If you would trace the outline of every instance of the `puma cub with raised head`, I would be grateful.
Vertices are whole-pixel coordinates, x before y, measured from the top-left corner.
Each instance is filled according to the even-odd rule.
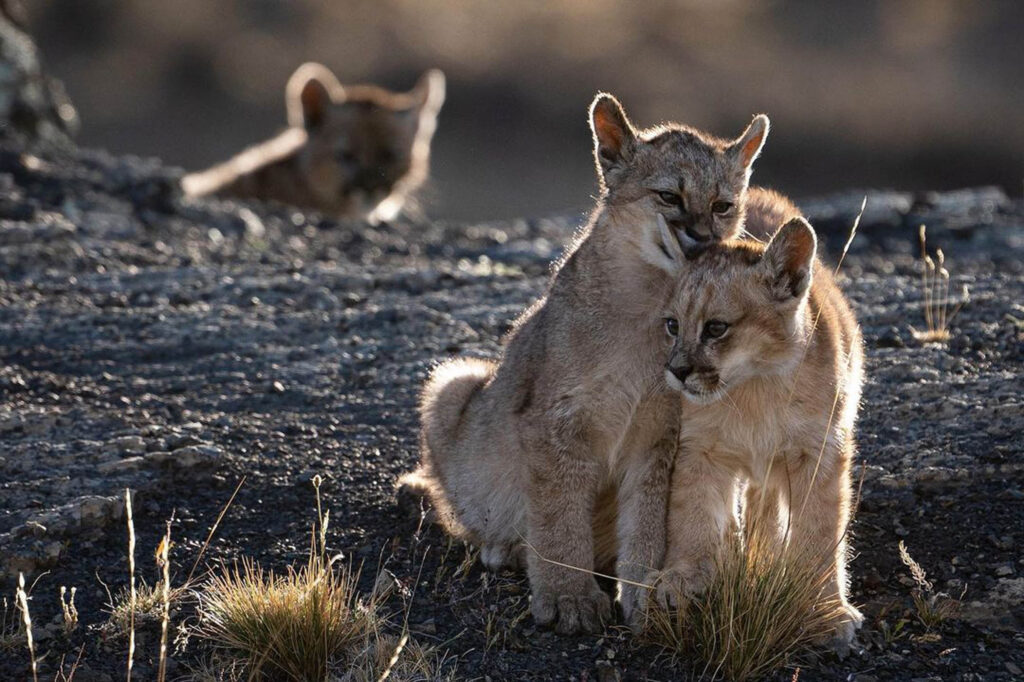
[[[193,196],[216,195],[277,201],[339,217],[362,217],[374,222],[393,219],[401,212],[407,200],[428,178],[430,145],[445,96],[445,75],[437,69],[426,72],[411,91],[397,94],[372,85],[341,86],[331,71],[317,63],[306,63],[296,70],[285,87],[289,127],[277,137],[248,149],[229,160],[210,169],[185,176],[181,183],[186,193]]]
[[[642,596],[635,584],[662,563],[669,474],[677,443],[680,400],[664,383],[662,311],[671,289],[668,254],[655,217],[667,222],[676,249],[734,237],[742,228],[751,166],[768,134],[768,118],[758,115],[740,137],[728,142],[674,123],[637,132],[614,97],[599,94],[590,111],[601,196],[587,226],[561,262],[544,297],[525,312],[508,335],[501,361],[454,359],[434,369],[421,397],[421,465],[402,484],[427,491],[448,530],[480,546],[483,563],[494,569],[525,555],[532,593],[531,612],[540,624],[555,622],[559,632],[596,631],[610,615],[610,600],[589,571],[611,565],[620,580],[620,599],[626,620],[636,623]]]
[[[816,237],[809,224],[799,217],[784,225],[766,246],[745,240],[712,246],[688,262],[678,249],[673,253],[681,277],[665,315],[665,326],[672,345],[665,371],[666,381],[684,396],[679,449],[672,478],[668,523],[668,545],[659,593],[664,600],[699,594],[712,579],[718,554],[728,534],[740,527],[737,496],[745,489],[744,521],[749,532],[754,524],[804,561],[819,562],[826,577],[821,598],[837,602],[843,614],[834,625],[838,646],[847,645],[863,618],[847,599],[847,533],[851,494],[850,469],[855,447],[854,429],[863,378],[862,338],[855,317],[828,269],[816,259]]]

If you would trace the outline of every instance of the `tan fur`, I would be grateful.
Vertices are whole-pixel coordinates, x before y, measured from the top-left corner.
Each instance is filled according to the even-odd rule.
[[[841,600],[847,616],[836,625],[839,643],[848,644],[862,618],[847,599],[846,540],[851,498],[850,467],[854,451],[854,424],[861,392],[863,358],[861,336],[853,314],[827,268],[815,259],[816,241],[811,227],[799,217],[783,227],[767,247],[751,242],[734,242],[712,247],[683,270],[666,317],[678,320],[678,332],[666,368],[666,380],[685,395],[678,455],[673,475],[669,517],[667,571],[662,581],[661,596],[698,594],[712,577],[716,555],[726,534],[739,527],[737,496],[746,484],[747,527],[756,523],[828,570],[831,577],[823,597]],[[728,324],[725,333],[715,339],[717,320]]]
[[[602,196],[590,220],[559,266],[544,297],[522,315],[508,337],[500,363],[454,360],[437,367],[424,388],[421,404],[421,469],[403,480],[408,486],[425,488],[451,532],[481,546],[482,561],[494,569],[525,555],[532,589],[532,612],[539,623],[556,622],[559,632],[595,631],[610,614],[610,602],[589,571],[613,562],[618,578],[639,582],[661,565],[670,467],[677,442],[680,402],[662,380],[662,359],[667,348],[660,318],[672,286],[665,238],[678,249],[733,236],[740,232],[750,167],[767,133],[768,119],[760,116],[737,141],[727,142],[675,124],[637,132],[613,97],[600,94],[590,110]],[[643,591],[624,583],[619,594],[627,620],[636,622]],[[726,197],[735,204],[722,215],[712,216],[711,204]],[[524,539],[536,550],[524,551]],[[545,559],[581,569],[564,568]]]
[[[342,86],[325,66],[308,62],[292,75],[286,88],[289,128],[273,139],[250,148],[231,159],[208,170],[188,175],[182,181],[183,191],[192,196],[216,195],[277,201],[342,217],[364,217],[373,222],[392,219],[400,213],[409,197],[428,178],[430,142],[435,131],[438,112],[444,100],[445,79],[439,70],[428,71],[410,93],[393,93],[374,86]]]

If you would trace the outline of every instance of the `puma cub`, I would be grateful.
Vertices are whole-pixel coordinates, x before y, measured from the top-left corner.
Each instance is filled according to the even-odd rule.
[[[590,116],[601,195],[589,222],[561,262],[544,297],[521,316],[508,336],[500,362],[460,359],[438,365],[424,386],[421,401],[421,466],[402,483],[426,491],[449,531],[480,546],[483,563],[495,569],[525,555],[532,593],[531,611],[538,623],[555,623],[558,632],[596,631],[610,615],[610,599],[589,572],[612,563],[618,578],[638,582],[662,563],[669,474],[677,443],[680,401],[662,378],[663,333],[661,315],[671,289],[668,255],[655,217],[664,220],[676,249],[731,238],[741,230],[751,166],[768,134],[768,118],[759,115],[739,138],[726,142],[675,123],[637,132],[614,97],[602,94],[591,104]],[[636,586],[623,582],[619,596],[626,619],[635,623],[642,595]],[[537,551],[523,549],[523,538]]]
[[[767,246],[741,240],[713,246],[687,263],[679,250],[674,252],[681,276],[665,317],[665,329],[673,344],[664,374],[669,384],[684,395],[679,449],[673,474],[668,519],[668,547],[659,591],[662,599],[697,594],[708,584],[726,534],[737,530],[737,496],[745,485],[747,528],[755,523],[810,561],[820,561],[829,578],[822,597],[839,601],[846,615],[835,626],[839,645],[847,645],[863,618],[847,599],[846,533],[850,515],[850,469],[854,451],[854,429],[863,378],[862,338],[855,318],[829,270],[816,259],[816,236],[807,221],[797,217],[782,227]]]
[[[430,143],[436,128],[437,116],[445,97],[445,77],[438,69],[427,71],[409,93],[394,93],[370,85],[342,86],[330,70],[320,64],[308,63],[298,68],[287,83],[286,94],[289,128],[271,140],[248,149],[233,158],[206,171],[187,175],[181,182],[186,193],[193,196],[216,195],[277,201],[342,217],[364,217],[373,222],[393,219],[400,213],[407,199],[428,177]]]

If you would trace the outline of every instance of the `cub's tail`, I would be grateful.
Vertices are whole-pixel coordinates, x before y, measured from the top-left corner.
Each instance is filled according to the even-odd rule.
[[[456,359],[437,366],[431,374],[421,393],[420,410],[423,444],[433,460],[441,459],[456,446],[457,436],[465,413],[473,398],[494,373],[495,364],[489,361],[473,359]]]
[[[419,409],[421,422],[420,453],[420,467],[399,479],[399,497],[402,501],[428,495],[444,524],[454,531],[455,520],[451,512],[451,504],[445,489],[446,469],[458,445],[459,432],[467,409],[478,392],[493,375],[496,367],[495,363],[476,359],[455,359],[440,365],[434,369],[422,390]]]

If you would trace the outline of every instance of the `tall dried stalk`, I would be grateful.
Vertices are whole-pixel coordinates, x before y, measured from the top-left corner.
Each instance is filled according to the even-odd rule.
[[[130,578],[129,628],[129,640],[126,676],[126,682],[131,682],[134,658],[135,644],[135,615],[137,598],[135,574],[135,554],[136,542],[131,495],[130,490],[126,488],[125,493],[125,499],[128,533],[128,555]]]
[[[158,547],[156,554],[158,567],[162,568],[162,592],[161,596],[162,604],[161,634],[159,654],[158,681],[164,682],[166,678],[167,642],[169,619],[170,591],[170,571],[169,552],[171,544],[171,527],[173,518],[167,522],[167,530]]]
[[[19,572],[18,586],[16,592],[16,599],[22,614],[22,620],[25,630],[28,651],[30,655],[31,667],[33,678],[33,682],[38,682],[37,662],[35,654],[34,643],[32,629],[32,623],[25,588],[24,574]]]

